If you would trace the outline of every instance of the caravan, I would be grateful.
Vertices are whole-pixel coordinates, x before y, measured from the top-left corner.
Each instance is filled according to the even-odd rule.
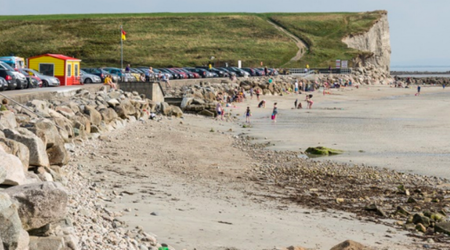
[[[0,61],[1,61],[7,64],[16,70],[16,71],[20,69],[25,68],[25,62],[24,58],[20,57],[12,56],[6,56],[4,57],[0,57]]]

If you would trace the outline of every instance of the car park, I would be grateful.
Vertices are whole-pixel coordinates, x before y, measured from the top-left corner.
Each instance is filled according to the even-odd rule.
[[[81,82],[85,84],[94,83],[101,83],[102,81],[102,80],[99,76],[92,74],[90,74],[83,70],[80,70]]]
[[[42,86],[45,87],[55,87],[60,86],[60,82],[58,78],[51,76],[49,76],[42,74],[39,72],[35,70],[27,68],[23,68],[24,71],[29,75],[39,77],[42,81]]]
[[[155,70],[159,70],[162,74],[163,73],[169,74],[169,79],[180,79],[180,78],[179,74],[174,73],[164,68],[159,68]]]

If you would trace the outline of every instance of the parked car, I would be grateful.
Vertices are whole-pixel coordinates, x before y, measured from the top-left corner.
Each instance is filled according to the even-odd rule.
[[[214,77],[214,74],[211,72],[205,69],[201,68],[194,68],[190,67],[186,67],[184,68],[190,71],[198,73],[202,78],[209,78]]]
[[[0,62],[0,67],[9,70],[15,75],[17,84],[16,89],[23,89],[27,88],[27,84],[28,85],[26,77],[21,73],[17,71],[9,65],[8,64],[1,61]]]
[[[101,83],[102,81],[103,80],[99,76],[92,74],[90,74],[83,70],[80,70],[80,72],[81,82],[86,84],[93,83]]]
[[[28,84],[27,88],[33,88],[42,87],[43,84],[41,79],[39,77],[32,75],[30,75],[22,68],[17,70],[19,71],[19,72],[26,76],[27,80],[27,84]]]
[[[179,74],[175,73],[172,72],[164,68],[159,68],[155,70],[158,70],[163,73],[165,73],[170,75],[172,76],[168,78],[171,79],[179,79],[181,78]]]
[[[8,82],[4,79],[6,78],[0,77],[0,91],[3,91],[8,89],[9,87]]]
[[[200,75],[198,73],[190,71],[184,68],[180,68],[178,69],[188,74],[189,76],[189,78],[200,78]]]
[[[32,69],[27,68],[23,68],[23,69],[28,75],[35,76],[39,77],[42,81],[42,86],[45,87],[55,87],[60,86],[60,82],[58,78],[51,76],[44,75],[39,72]]]
[[[177,68],[171,68],[168,70],[172,70],[170,71],[177,73],[181,76],[181,79],[186,79],[190,78],[189,74],[185,72],[180,70]]]
[[[121,80],[125,82],[129,82],[136,81],[136,80],[130,73],[126,73],[124,72],[119,68],[110,67],[106,67],[101,69],[105,70],[111,74],[113,74],[118,75]]]
[[[119,76],[115,74],[111,74],[107,71],[100,68],[83,68],[81,69],[87,73],[99,76],[101,78],[101,82],[103,82],[106,77],[106,75],[111,75],[112,79],[112,81],[116,83],[119,82]]]
[[[228,78],[230,76],[235,76],[237,75],[236,72],[233,71],[229,69],[222,67],[218,67],[217,69],[221,70],[228,74]]]
[[[17,85],[17,81],[16,77],[11,70],[3,68],[0,67],[0,77],[4,78],[7,82],[8,86],[7,88],[8,90],[12,90],[16,89]]]
[[[226,68],[236,73],[237,76],[243,77],[250,76],[250,73],[249,73],[245,71],[240,68],[236,67],[228,67]]]
[[[204,66],[199,66],[195,68],[202,68],[207,70],[213,73],[214,77],[229,77],[229,74],[222,70],[217,68],[211,67],[213,68],[211,68]]]

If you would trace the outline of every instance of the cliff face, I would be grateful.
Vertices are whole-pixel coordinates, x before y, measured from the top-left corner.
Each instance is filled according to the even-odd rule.
[[[367,33],[362,34],[358,35],[345,37],[342,41],[348,45],[348,47],[356,49],[362,51],[371,53],[365,53],[365,55],[362,55],[354,61],[355,65],[366,66],[369,64],[376,66],[380,70],[388,74],[390,70],[390,63],[391,51],[390,40],[389,25],[388,21],[387,14],[383,14],[382,16]]]

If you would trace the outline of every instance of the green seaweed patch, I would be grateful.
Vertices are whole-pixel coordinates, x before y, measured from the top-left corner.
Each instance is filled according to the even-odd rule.
[[[341,154],[345,151],[334,149],[328,148],[320,146],[316,147],[309,147],[305,152],[312,155],[319,156],[325,156]]]

